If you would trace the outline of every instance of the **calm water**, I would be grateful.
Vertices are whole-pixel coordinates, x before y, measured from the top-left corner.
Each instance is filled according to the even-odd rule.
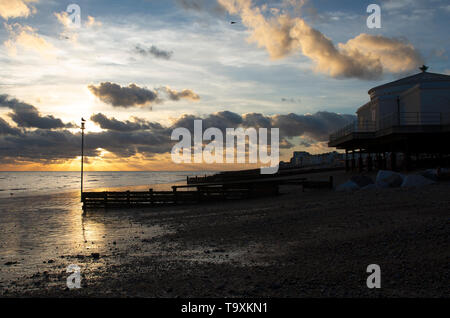
[[[89,256],[93,251],[104,255],[111,255],[126,250],[130,245],[155,236],[164,234],[168,230],[155,225],[138,224],[129,213],[122,211],[111,211],[82,215],[81,205],[79,195],[80,177],[78,172],[0,172],[0,288],[14,288],[14,281],[18,282],[39,272],[48,271],[58,271],[63,272],[68,265],[73,263],[78,264],[73,255]],[[184,182],[187,175],[201,175],[206,173],[184,172],[86,172],[85,177],[85,189],[99,189],[123,187],[131,190],[152,187],[156,189],[170,189],[170,184]],[[88,266],[103,266],[105,261],[102,257],[98,262],[93,262]],[[116,256],[114,259],[120,261]]]
[[[80,172],[0,172],[0,198],[4,198],[11,197],[50,194],[70,192],[80,189]],[[206,172],[85,172],[84,177],[84,189],[95,189],[117,187],[175,183],[186,181],[186,176],[201,175]]]

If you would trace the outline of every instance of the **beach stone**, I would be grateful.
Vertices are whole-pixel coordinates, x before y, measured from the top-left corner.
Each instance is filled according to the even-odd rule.
[[[401,187],[405,188],[416,187],[420,187],[428,185],[435,184],[435,182],[434,181],[424,177],[425,176],[419,175],[407,175],[404,180],[401,186]]]
[[[422,176],[433,181],[438,181],[438,176],[437,169],[429,169],[421,173]]]
[[[18,263],[17,261],[9,261],[11,262],[7,262],[3,265],[8,266],[14,265]]]
[[[374,182],[371,178],[367,176],[357,175],[358,176],[353,176],[350,180],[357,184],[358,186],[358,187],[362,188],[368,185],[373,184],[374,184]]]
[[[403,179],[401,174],[392,171],[388,171],[380,170],[377,175],[376,180],[376,186],[380,188],[388,188],[399,187],[402,185]]]
[[[349,181],[345,183],[340,185],[336,188],[336,191],[349,191],[358,190],[359,188],[359,187],[356,183],[352,181]]]
[[[369,184],[361,188],[361,190],[376,190],[377,188],[377,186],[373,183],[371,184]]]
[[[100,255],[99,253],[91,253],[91,257],[95,258],[93,259],[97,259],[101,256]]]

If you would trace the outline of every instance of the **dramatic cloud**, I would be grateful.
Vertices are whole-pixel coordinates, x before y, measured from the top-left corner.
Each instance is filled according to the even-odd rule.
[[[286,115],[276,115],[271,118],[271,126],[280,128],[280,136],[284,136],[286,138],[300,136],[306,136],[318,141],[327,141],[329,137],[329,134],[350,123],[357,118],[353,115],[339,114],[331,112],[319,112],[309,115],[298,115],[293,113]]]
[[[118,107],[126,107],[124,108],[139,106],[141,107],[150,106],[154,103],[159,102],[158,95],[156,91],[138,87],[136,84],[131,84],[127,87],[123,87],[117,84],[109,82],[103,82],[97,86],[93,85],[88,86],[89,90],[97,97],[104,102],[113,106]]]
[[[0,135],[20,135],[21,133],[22,132],[18,129],[10,126],[4,119],[0,117]]]
[[[17,23],[11,25],[3,24],[10,34],[10,39],[4,42],[9,54],[13,56],[17,55],[17,47],[19,46],[27,50],[34,51],[45,57],[53,57],[55,52],[55,47],[39,35],[37,34],[35,29],[29,26],[23,26]]]
[[[137,53],[143,56],[148,56],[150,55],[156,58],[168,60],[172,57],[173,53],[172,51],[168,51],[160,49],[153,45],[148,49],[144,48],[143,49],[140,45],[136,45],[135,50]]]
[[[37,0],[0,0],[0,16],[7,20],[10,18],[27,17],[31,14],[35,13],[36,9],[28,4],[33,2],[37,2]]]
[[[143,88],[139,87],[135,84],[131,84],[127,87],[123,87],[117,84],[109,82],[99,83],[99,86],[91,85],[87,86],[91,92],[101,100],[106,103],[116,107],[140,107],[151,106],[155,103],[160,103],[165,102],[163,98],[158,95],[163,92],[169,100],[176,101],[183,99],[194,101],[199,101],[200,96],[188,88],[180,91],[173,90],[166,86],[155,90],[151,90],[147,88]]]
[[[132,121],[120,121],[113,118],[109,118],[101,113],[97,113],[99,114],[92,115],[90,119],[95,123],[99,125],[102,129],[116,131],[123,131],[121,132],[132,131],[144,130],[155,129],[164,129],[159,123],[152,123],[136,117],[132,117]]]
[[[7,95],[0,95],[0,107],[10,108],[13,111],[7,115],[17,124],[18,127],[27,128],[53,129],[68,128],[74,128],[76,125],[69,123],[63,123],[62,120],[51,115],[47,116],[42,116],[36,108],[32,105],[22,102],[21,102],[14,98],[12,98]]]
[[[395,39],[365,34],[361,34],[345,43],[339,43],[336,47],[331,40],[319,31],[309,26],[304,19],[298,17],[294,18],[279,10],[271,10],[272,18],[266,18],[261,8],[254,6],[251,0],[217,0],[231,14],[239,14],[244,25],[250,29],[252,33],[249,40],[266,49],[272,59],[279,59],[287,56],[299,50],[306,56],[314,61],[316,70],[336,78],[348,78],[375,79],[380,77],[385,71],[395,73],[412,70],[423,63],[423,59],[411,44]],[[290,2],[296,6],[302,6],[303,0],[298,5],[296,1]]]
[[[187,99],[192,101],[196,101],[200,100],[200,96],[191,90],[189,89],[185,89],[181,91],[177,92],[177,91],[172,89],[167,86],[160,89],[160,90],[164,91],[168,96],[169,99],[173,101],[177,101],[181,99]]]
[[[139,118],[123,121],[108,117],[100,113],[93,115],[90,119],[105,130],[101,132],[90,132],[86,134],[85,145],[85,152],[88,157],[98,156],[101,148],[121,158],[127,158],[138,154],[150,158],[156,154],[169,154],[175,142],[170,139],[172,130],[179,127],[187,128],[193,135],[194,119],[202,119],[203,129],[217,127],[225,134],[226,128],[252,127],[257,128],[280,128],[280,148],[291,148],[295,145],[289,139],[296,137],[301,137],[300,145],[307,140],[309,145],[318,144],[327,140],[330,133],[355,119],[354,115],[344,115],[327,112],[320,112],[310,115],[301,115],[295,114],[267,116],[259,113],[251,113],[242,115],[228,111],[223,111],[200,117],[193,115],[186,114],[173,121],[171,125],[165,126]],[[39,162],[73,159],[79,156],[80,138],[79,132],[75,134],[67,130],[53,130],[41,129],[20,131],[8,125],[4,120],[0,120],[0,157],[2,162],[20,160]]]

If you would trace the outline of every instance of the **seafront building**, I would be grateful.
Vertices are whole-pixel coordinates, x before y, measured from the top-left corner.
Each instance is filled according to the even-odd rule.
[[[361,106],[357,111],[357,120],[351,124],[330,135],[328,146],[345,150],[345,161],[346,169],[372,170],[374,168],[396,170],[401,167],[408,169],[430,160],[437,166],[448,164],[450,149],[450,75],[427,72],[427,67],[423,66],[420,73],[378,86],[369,90],[370,101]]]
[[[344,156],[336,151],[327,153],[319,154],[310,154],[309,152],[301,151],[295,151],[292,158],[290,160],[289,164],[293,167],[297,167],[320,166],[336,166],[341,165],[344,161]]]

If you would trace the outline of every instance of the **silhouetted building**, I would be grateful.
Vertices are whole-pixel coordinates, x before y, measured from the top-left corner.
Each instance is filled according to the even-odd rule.
[[[421,67],[422,72],[408,77],[373,88],[369,90],[370,101],[362,106],[357,111],[357,121],[330,135],[329,146],[346,150],[346,158],[347,168],[356,168],[356,159],[361,170],[365,164],[370,170],[374,159],[379,168],[386,168],[388,160],[392,169],[397,169],[398,153],[402,153],[403,163],[406,167],[410,166],[412,153],[418,161],[423,156],[429,156],[441,158],[449,153],[450,121],[450,76],[446,75],[426,72],[427,67]],[[368,155],[368,162],[364,163],[362,156],[363,152]],[[355,158],[355,151],[359,152],[358,159]],[[352,152],[351,160],[347,155]]]

